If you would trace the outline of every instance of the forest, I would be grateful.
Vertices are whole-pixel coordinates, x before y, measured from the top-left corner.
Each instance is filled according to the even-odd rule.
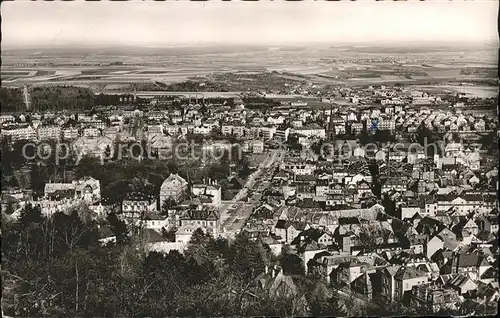
[[[64,213],[59,212],[49,217],[42,216],[39,207],[27,205],[17,220],[2,214],[2,273],[3,295],[2,299],[4,314],[14,316],[144,316],[152,317],[167,316],[340,316],[369,314],[378,315],[406,312],[400,307],[381,308],[371,305],[361,306],[351,297],[343,297],[327,286],[323,279],[302,273],[301,259],[284,251],[280,256],[274,256],[266,245],[259,240],[252,240],[244,234],[238,235],[234,241],[219,238],[215,239],[197,229],[183,255],[175,250],[165,254],[147,251],[140,235],[131,236],[124,223],[111,213],[105,220],[96,219],[84,205]],[[280,264],[284,275],[292,277],[294,287],[284,288],[277,292],[270,292],[258,284],[266,265]],[[118,242],[103,246],[99,241],[99,231],[107,223]]]
[[[29,89],[31,104],[31,109],[37,111],[54,111],[66,109],[73,110],[89,110],[93,108],[95,99],[94,95],[90,89],[70,86],[54,86],[52,87],[34,87]],[[20,88],[0,88],[0,102],[2,106],[2,112],[10,112],[21,111],[25,109],[23,97],[23,90]]]
[[[126,105],[133,102],[133,94],[99,94],[95,95],[90,89],[86,88],[71,86],[45,86],[43,87],[36,87],[28,88],[31,102],[31,110],[40,112],[47,111],[73,110],[76,111],[90,111],[96,106],[109,106]],[[23,97],[23,88],[8,88],[0,87],[0,100],[2,112],[18,112],[26,110]],[[136,103],[143,103],[143,99],[138,99]]]

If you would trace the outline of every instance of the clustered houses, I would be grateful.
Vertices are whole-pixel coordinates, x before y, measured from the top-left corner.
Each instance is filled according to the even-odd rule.
[[[244,151],[258,154],[286,144],[288,150],[271,177],[268,187],[261,192],[253,210],[241,232],[267,245],[278,256],[284,249],[301,259],[305,273],[315,273],[335,288],[346,288],[367,298],[382,302],[397,302],[435,312],[456,308],[465,300],[488,306],[499,299],[498,276],[498,175],[497,162],[487,150],[476,146],[478,140],[497,129],[498,120],[464,104],[446,103],[438,96],[402,88],[370,87],[357,92],[349,88],[340,88],[322,101],[331,104],[327,109],[317,110],[297,107],[309,102],[283,101],[279,109],[248,109],[244,106],[214,105],[184,105],[182,109],[151,111],[110,111],[105,118],[80,114],[74,117],[51,115],[49,119],[33,113],[30,123],[25,118],[1,117],[1,135],[16,140],[41,140],[62,138],[84,153],[99,156],[116,140],[131,141],[145,140],[156,151],[169,148],[176,140],[193,135],[203,138],[203,150],[230,149],[232,141],[241,143]],[[221,186],[211,179],[196,183],[172,173],[163,181],[158,194],[131,193],[115,209],[122,219],[146,230],[149,249],[165,252],[174,249],[182,251],[198,228],[215,237],[223,234]],[[44,213],[59,211],[76,202],[85,201],[101,212],[99,180],[86,178],[69,184],[48,183],[41,201]],[[289,281],[279,268],[266,269],[259,279],[263,285],[287,285]],[[442,140],[427,145],[416,138],[423,130],[440,136]],[[368,148],[364,139],[377,138],[381,136],[395,137],[376,141]],[[317,149],[325,141],[330,142],[329,154]]]
[[[268,244],[274,253],[279,254],[285,246],[301,258],[306,272],[322,275],[327,282],[339,288],[346,286],[355,292],[370,298],[391,302],[398,302],[434,312],[446,309],[457,309],[464,300],[491,305],[493,300],[498,300],[498,249],[496,241],[498,234],[498,202],[496,194],[498,187],[498,171],[495,164],[487,163],[488,154],[474,147],[474,137],[463,133],[461,143],[448,139],[436,153],[429,154],[422,145],[406,140],[404,131],[395,142],[383,144],[370,155],[357,140],[339,137],[335,138],[334,145],[343,156],[341,161],[335,156],[318,161],[318,156],[289,153],[272,178],[272,187],[264,193],[261,205],[255,209],[244,229],[252,237]],[[385,104],[386,111],[364,111],[359,116],[378,120],[378,130],[396,131],[409,127],[408,122],[436,130],[442,121],[456,124],[464,131],[473,131],[473,126],[463,130],[465,124],[478,120],[486,120],[457,112],[453,114],[424,108],[413,110],[401,106],[403,102],[394,100]],[[294,120],[291,133],[298,136],[301,145],[306,148],[326,135],[313,131],[316,126],[307,126]],[[349,123],[349,114],[338,113],[330,122],[336,125]],[[423,103],[427,97],[423,97],[415,103]],[[477,131],[484,131],[482,122]],[[355,121],[358,117],[354,115],[350,120]]]
[[[159,251],[167,251],[171,249],[183,249],[197,228],[217,238],[220,232],[219,209],[221,205],[221,186],[211,180],[204,180],[204,183],[190,185],[185,179],[176,174],[171,174],[163,182],[158,195],[159,201],[150,196],[134,194],[123,200],[121,216],[127,220],[132,222],[138,226],[161,233],[163,231],[175,231],[175,242],[170,243],[160,240],[151,246]]]
[[[21,207],[26,204],[39,205],[41,209],[42,214],[47,215],[51,215],[57,212],[62,212],[72,208],[84,205],[90,208],[90,210],[97,214],[101,215],[104,213],[104,209],[101,203],[101,190],[99,181],[91,177],[84,177],[84,178],[68,183],[56,183],[50,182],[45,184],[43,197],[36,200],[29,199],[21,202]]]
[[[499,126],[497,119],[459,103],[450,108],[437,96],[429,96],[425,93],[408,89],[368,88],[362,89],[356,94],[351,90],[342,89],[328,93],[332,95],[323,102],[343,104],[326,110],[301,109],[294,107],[262,110],[246,109],[244,105],[232,107],[223,104],[217,105],[209,104],[205,112],[201,104],[188,104],[181,109],[150,111],[110,110],[104,113],[91,116],[81,113],[70,115],[60,114],[32,114],[28,120],[23,114],[17,118],[13,116],[4,116],[1,123],[1,136],[17,140],[43,141],[60,139],[74,143],[78,152],[85,145],[85,153],[98,156],[114,141],[137,141],[145,138],[152,143],[157,139],[161,139],[161,148],[167,148],[172,144],[172,140],[164,137],[193,134],[210,138],[215,135],[230,136],[242,139],[268,141],[273,140],[286,141],[290,135],[296,135],[305,146],[312,140],[325,139],[332,133],[339,135],[350,134],[355,135],[375,127],[380,130],[402,134],[415,133],[419,127],[425,127],[433,132],[455,134],[462,138],[471,134],[491,132]],[[421,150],[404,148],[399,151],[382,150],[377,154],[377,159],[413,162],[416,157],[423,155]],[[457,164],[466,164],[473,170],[477,170],[474,150],[469,147],[464,147],[457,152],[447,149],[445,157],[456,158]],[[258,153],[262,147],[251,143],[250,149]],[[360,153],[352,153],[359,147],[353,147],[350,154],[356,156]],[[108,142],[103,141],[104,136]]]

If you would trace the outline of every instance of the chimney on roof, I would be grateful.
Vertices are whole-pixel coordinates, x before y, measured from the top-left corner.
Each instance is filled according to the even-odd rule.
[[[271,276],[274,278],[280,273],[282,272],[282,268],[281,267],[277,265],[273,265],[273,269],[271,271]]]

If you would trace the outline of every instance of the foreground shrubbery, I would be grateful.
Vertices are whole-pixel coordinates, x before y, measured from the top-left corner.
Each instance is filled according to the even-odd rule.
[[[231,244],[224,240],[215,240],[198,232],[193,236],[191,244],[184,255],[174,251],[166,255],[155,253],[146,255],[139,247],[141,242],[134,240],[111,246],[101,247],[98,243],[98,223],[90,218],[89,212],[82,207],[67,214],[59,213],[50,218],[41,217],[39,208],[28,206],[17,221],[4,219],[2,223],[2,258],[3,306],[5,314],[21,316],[57,315],[76,316],[159,316],[214,315],[218,316],[241,315],[299,315],[305,313],[297,308],[294,296],[270,297],[268,293],[256,288],[255,279],[270,260],[270,251],[265,247],[242,236]]]

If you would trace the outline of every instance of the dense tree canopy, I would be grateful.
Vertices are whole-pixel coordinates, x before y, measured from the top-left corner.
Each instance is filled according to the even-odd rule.
[[[231,245],[226,239],[214,239],[200,231],[195,232],[188,248],[183,255],[175,250],[165,255],[154,252],[142,255],[141,249],[135,249],[133,242],[122,242],[123,244],[99,246],[97,224],[86,219],[82,211],[76,210],[47,217],[42,216],[38,207],[26,206],[18,221],[6,220],[2,223],[3,242],[2,255],[2,280],[4,284],[4,312],[9,315],[28,316],[33,315],[100,316],[221,316],[284,315],[295,312],[294,299],[286,296],[276,298],[256,288],[255,280],[270,259],[269,250],[262,245],[244,236],[238,236]],[[120,223],[111,215],[107,219],[118,236],[122,230]]]
[[[45,87],[34,87],[29,89],[31,101],[31,109],[38,111],[50,111],[66,109],[81,110],[90,110],[94,105],[95,99],[94,95],[90,89],[71,86],[47,86]],[[0,101],[2,105],[2,111],[17,111],[25,109],[22,88],[0,88]]]

